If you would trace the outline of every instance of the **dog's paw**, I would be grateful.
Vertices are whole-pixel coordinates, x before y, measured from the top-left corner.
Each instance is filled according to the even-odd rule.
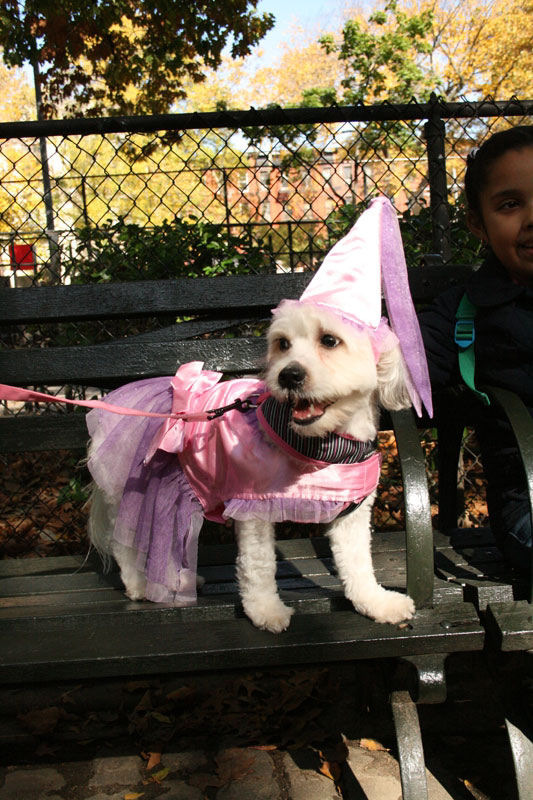
[[[135,601],[140,601],[145,599],[144,587],[140,588],[137,587],[133,588],[129,588],[125,590],[125,594],[130,600]]]
[[[198,574],[196,576],[196,586],[197,590],[200,590],[204,585],[206,581],[206,579],[202,576]]]
[[[273,633],[278,633],[287,629],[294,610],[283,603],[278,596],[272,598],[248,601],[243,602],[244,609],[246,614],[255,626],[263,630],[267,630]]]
[[[145,600],[146,584],[146,579],[139,573],[134,573],[131,571],[125,576],[123,570],[121,575],[125,588],[125,595],[131,600],[136,601]]]
[[[380,587],[381,590],[372,603],[365,604],[364,613],[376,621],[382,623],[387,623],[396,624],[412,618],[415,612],[415,606],[413,600],[407,595],[402,594],[398,592],[387,590]]]

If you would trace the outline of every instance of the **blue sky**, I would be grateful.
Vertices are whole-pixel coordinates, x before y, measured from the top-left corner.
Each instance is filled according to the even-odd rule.
[[[316,38],[323,32],[333,29],[341,16],[341,9],[347,4],[341,0],[260,0],[257,7],[259,12],[272,12],[276,18],[275,27],[264,37],[259,46],[264,53],[264,59],[268,61],[275,56],[275,52],[283,41],[289,41],[291,29],[295,23],[318,33]]]

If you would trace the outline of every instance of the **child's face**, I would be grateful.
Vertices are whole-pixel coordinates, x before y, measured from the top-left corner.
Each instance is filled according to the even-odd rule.
[[[488,174],[486,184],[480,195],[481,219],[473,211],[469,215],[469,225],[473,233],[487,243],[515,281],[522,284],[533,284],[533,147],[527,146],[518,150],[509,150],[493,163]]]

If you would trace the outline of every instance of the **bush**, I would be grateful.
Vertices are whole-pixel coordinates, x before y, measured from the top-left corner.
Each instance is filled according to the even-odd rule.
[[[423,256],[434,252],[432,233],[432,223],[430,207],[423,207],[416,213],[406,210],[400,219],[400,225],[408,267],[421,265]],[[455,204],[449,204],[450,228],[451,262],[457,264],[469,264],[481,260],[481,242],[469,231],[466,221],[466,206],[463,195],[460,195]]]
[[[204,276],[243,274],[268,270],[271,260],[268,251],[262,245],[252,242],[250,236],[231,234],[225,226],[191,218],[184,220],[165,221],[162,225],[150,228],[126,222],[122,219],[115,222],[108,221],[99,228],[85,227],[77,230],[78,242],[77,252],[63,260],[63,268],[74,283],[94,283]]]

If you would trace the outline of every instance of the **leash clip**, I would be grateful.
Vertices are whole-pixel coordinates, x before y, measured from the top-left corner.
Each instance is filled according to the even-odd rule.
[[[260,403],[260,395],[256,394],[257,395],[251,395],[243,400],[238,399],[236,402],[238,405],[238,410],[244,413],[255,409],[259,407]]]
[[[242,413],[245,413],[258,407],[258,403],[253,400],[259,397],[259,395],[251,395],[243,400],[238,397],[232,404],[215,409],[210,410],[207,412],[207,419],[211,420],[215,419],[232,410],[237,410]]]

